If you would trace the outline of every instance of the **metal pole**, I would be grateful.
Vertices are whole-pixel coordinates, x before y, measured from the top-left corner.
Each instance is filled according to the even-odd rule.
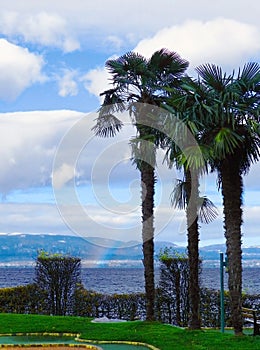
[[[224,266],[226,266],[226,262],[225,262],[223,257],[223,253],[220,253],[220,318],[221,328],[221,332],[224,333],[225,323],[225,318],[224,301]]]

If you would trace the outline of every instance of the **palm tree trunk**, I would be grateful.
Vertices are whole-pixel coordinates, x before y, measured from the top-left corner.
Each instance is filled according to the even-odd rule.
[[[188,204],[186,213],[187,217],[188,244],[189,274],[189,286],[190,312],[189,329],[200,329],[201,325],[200,316],[200,297],[199,274],[199,235],[198,216],[197,214],[198,208],[199,188],[198,173],[195,171],[188,170],[185,170],[186,193],[187,191]]]
[[[242,306],[242,257],[241,240],[242,210],[241,208],[242,204],[243,183],[240,170],[238,155],[236,160],[233,155],[232,160],[227,159],[223,161],[220,168],[220,172],[222,187],[222,191],[224,210],[224,224],[226,241],[228,265],[228,282],[231,304],[231,318],[236,336],[242,334],[243,328],[243,323],[241,310]]]
[[[144,273],[145,281],[146,303],[146,319],[150,321],[154,320],[155,318],[154,308],[155,300],[154,273],[154,203],[155,181],[154,168],[149,164],[145,162],[142,162],[141,171],[141,181],[142,211],[142,228],[143,250],[143,257]]]

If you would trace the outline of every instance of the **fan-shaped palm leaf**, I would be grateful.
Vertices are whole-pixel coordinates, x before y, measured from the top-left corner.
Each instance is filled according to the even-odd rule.
[[[200,221],[205,224],[208,224],[216,219],[218,215],[218,212],[216,207],[212,201],[207,198],[207,197],[204,196],[199,198],[200,203],[199,208],[198,216]]]
[[[116,133],[120,131],[123,126],[123,123],[115,116],[111,114],[107,114],[96,119],[96,123],[94,127],[92,129],[94,132],[96,136],[103,137],[113,137],[117,134]]]
[[[229,75],[225,73],[223,73],[222,68],[213,64],[205,64],[197,67],[196,70],[199,74],[199,75],[208,86],[219,92],[223,91],[233,79],[233,74]]]
[[[160,75],[162,78],[162,73],[166,77],[172,81],[173,79],[180,78],[188,67],[189,62],[182,58],[178,53],[170,51],[166,49],[162,49],[157,51],[152,55],[148,64],[148,68],[158,76]],[[160,81],[157,82],[160,83]]]
[[[183,210],[186,208],[187,202],[186,184],[185,181],[178,179],[176,179],[176,183],[174,187],[172,193],[171,191],[170,197],[171,205],[175,208],[180,209],[178,210]]]

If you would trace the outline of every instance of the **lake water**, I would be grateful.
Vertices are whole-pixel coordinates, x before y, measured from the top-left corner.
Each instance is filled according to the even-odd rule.
[[[86,289],[102,293],[112,294],[115,293],[127,293],[144,292],[144,277],[142,268],[82,268],[82,283]],[[34,267],[17,267],[9,266],[7,267],[0,267],[0,288],[17,286],[32,283],[34,278]],[[243,291],[249,294],[260,294],[260,268],[244,268],[243,275]],[[201,278],[203,288],[204,287],[215,289],[219,289],[220,283],[220,273],[218,268],[203,268]],[[158,268],[155,272],[155,280],[157,285],[159,279],[159,272]],[[227,289],[227,274],[225,274],[225,289]]]

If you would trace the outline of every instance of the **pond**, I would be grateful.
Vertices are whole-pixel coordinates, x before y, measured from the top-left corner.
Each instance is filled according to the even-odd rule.
[[[71,350],[75,349],[76,350],[95,349],[110,350],[149,350],[150,348],[146,346],[138,345],[126,344],[122,343],[120,344],[102,343],[98,343],[80,342],[74,339],[76,338],[71,336],[42,335],[2,335],[0,338],[0,345],[5,344],[11,345],[13,350],[19,350],[13,347],[26,344],[26,350],[35,350],[35,347],[32,346],[34,345],[38,346],[36,350],[40,350],[39,348],[39,344],[53,344],[53,350],[68,350],[67,346],[73,343],[73,347],[69,348]],[[51,350],[51,346],[48,345],[48,347],[41,347],[41,350]]]

